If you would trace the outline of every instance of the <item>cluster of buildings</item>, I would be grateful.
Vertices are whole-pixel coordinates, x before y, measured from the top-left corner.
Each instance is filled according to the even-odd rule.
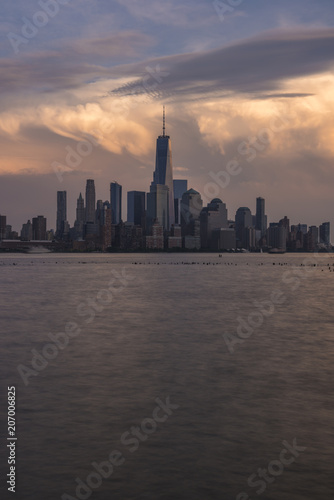
[[[163,133],[157,139],[155,168],[151,185],[148,193],[141,191],[127,191],[127,220],[123,223],[122,210],[122,186],[115,181],[110,183],[110,201],[96,200],[94,179],[88,179],[86,183],[85,197],[80,194],[77,200],[76,217],[73,228],[67,222],[67,191],[57,191],[56,231],[48,231],[46,218],[40,215],[23,225],[20,235],[7,225],[5,216],[0,216],[0,248],[13,248],[23,246],[25,242],[53,242],[56,248],[65,250],[86,251],[96,250],[101,251],[179,250],[190,250],[235,251],[240,250],[256,251],[265,250],[282,252],[287,251],[300,251],[331,250],[329,222],[322,223],[320,227],[312,226],[308,228],[306,224],[290,225],[289,219],[285,217],[276,223],[268,224],[265,212],[265,200],[259,197],[256,201],[256,215],[252,214],[248,207],[240,207],[237,211],[234,220],[229,220],[226,206],[221,199],[215,198],[204,207],[200,193],[193,189],[188,189],[188,180],[173,180],[171,140],[165,131],[165,112],[163,122]]]

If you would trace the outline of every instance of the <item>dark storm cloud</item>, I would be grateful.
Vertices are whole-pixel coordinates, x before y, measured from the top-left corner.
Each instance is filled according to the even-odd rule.
[[[126,32],[99,38],[60,42],[59,46],[48,52],[36,52],[20,59],[10,58],[0,60],[1,71],[0,80],[0,88],[2,92],[22,91],[26,92],[45,91],[49,92],[81,87],[85,83],[101,79],[109,79],[128,78],[133,80],[129,84],[114,89],[112,93],[124,95],[136,93],[147,93],[161,97],[178,96],[191,98],[205,96],[212,93],[219,96],[232,92],[267,94],[274,92],[281,98],[281,84],[284,80],[323,72],[333,68],[334,38],[334,29],[279,31],[265,33],[259,36],[213,50],[201,52],[167,56],[138,62],[143,51],[153,41],[146,35],[134,32]],[[144,76],[153,73],[147,86],[141,84]],[[292,92],[282,97],[299,97],[298,92]],[[120,62],[130,61],[126,64],[119,64]]]
[[[285,80],[324,72],[331,69],[334,63],[333,55],[334,51],[334,29],[281,31],[272,32],[217,49],[200,53],[174,56],[153,60],[146,63],[153,67],[159,63],[168,74],[159,85],[159,93],[174,94],[204,94],[222,92],[240,92],[244,93],[263,92],[268,92],[280,89],[281,83]],[[126,86],[118,88],[114,92],[124,94],[130,93],[140,82],[136,80]],[[122,68],[128,72],[130,68]],[[136,65],[133,70],[139,70]],[[291,93],[288,97],[294,97]]]

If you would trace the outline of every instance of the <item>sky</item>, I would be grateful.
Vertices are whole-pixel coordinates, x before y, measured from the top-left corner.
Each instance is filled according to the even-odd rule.
[[[86,178],[95,179],[96,199],[109,200],[109,184],[115,180],[123,185],[123,220],[126,220],[126,192],[132,190],[148,191],[153,177],[156,139],[162,132],[162,106],[166,105],[167,131],[172,143],[174,178],[188,179],[188,185],[201,193],[205,204],[216,196],[226,203],[230,220],[240,206],[249,207],[254,214],[257,196],[265,198],[269,222],[275,222],[287,215],[292,224],[303,223],[314,226],[330,220],[334,232],[334,55],[334,5],[332,0],[281,0],[275,3],[264,0],[165,0],[161,2],[150,0],[18,0],[2,4],[0,53],[0,211],[17,232],[28,219],[40,215],[47,216],[49,229],[55,227],[57,190],[67,190],[69,223],[73,224],[77,197],[85,192]]]

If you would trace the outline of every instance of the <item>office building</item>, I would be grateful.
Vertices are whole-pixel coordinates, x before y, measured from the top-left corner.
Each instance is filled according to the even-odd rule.
[[[183,179],[181,180],[178,179],[173,181],[174,197],[174,206],[175,224],[181,225],[181,218],[180,214],[181,210],[181,202],[183,194],[188,190],[188,181]]]
[[[199,193],[193,189],[190,189],[183,194],[181,204],[181,230],[185,249],[199,249],[201,245],[200,230],[200,216],[203,206],[203,202]]]
[[[244,229],[253,227],[253,218],[250,209],[247,207],[241,207],[236,211],[235,222],[235,227],[237,242],[238,246],[242,248],[247,248],[246,242],[244,240],[243,236],[249,233],[245,232]]]
[[[184,236],[192,234],[192,226],[194,221],[199,221],[201,212],[203,207],[203,202],[200,193],[192,189],[190,189],[183,194],[181,204],[181,222],[182,236]]]
[[[47,238],[47,233],[46,229],[47,223],[47,219],[43,216],[40,215],[32,219],[32,224],[33,240],[46,240]]]
[[[275,249],[282,250],[286,251],[286,245],[287,239],[286,228],[282,226],[279,225],[279,223],[271,223],[269,228],[267,230],[267,243],[269,248]]]
[[[74,224],[73,233],[73,239],[76,240],[82,240],[84,235],[85,214],[85,210],[84,201],[81,192],[77,200],[76,215],[76,219]]]
[[[145,192],[139,191],[129,191],[127,194],[127,222],[128,222],[134,225],[138,225],[143,226],[145,222]]]
[[[0,240],[2,240],[6,238],[6,226],[7,224],[6,219],[7,221],[6,216],[2,215],[0,215]]]
[[[208,207],[203,208],[200,214],[200,226],[201,244],[202,248],[212,248],[212,234],[213,230],[229,227],[228,216],[226,205],[221,199],[215,198],[206,206]]]
[[[156,185],[152,183],[150,187],[150,193],[147,193],[147,230],[149,234],[152,230],[153,224],[157,222],[162,226],[164,231],[168,231],[170,226],[169,221],[169,190],[168,186],[162,185]]]
[[[165,130],[165,108],[164,106],[163,115],[163,134],[158,137],[156,147],[156,159],[155,168],[152,185],[157,186],[159,185],[166,186],[168,190],[168,229],[175,223],[174,202],[173,173],[171,143],[170,136],[166,135]]]
[[[68,228],[67,221],[67,195],[66,191],[57,191],[57,207],[56,230],[56,238],[63,239],[66,232]]]
[[[32,224],[30,220],[28,220],[27,223],[22,225],[21,233],[20,236],[22,241],[29,241],[33,239],[33,233]]]
[[[330,224],[329,222],[325,222],[320,225],[319,231],[320,243],[328,247],[331,243],[330,242]]]
[[[95,224],[95,202],[96,198],[95,193],[95,185],[94,180],[88,179],[86,185],[86,199],[85,216],[85,220],[86,224]]]
[[[266,221],[265,208],[265,201],[263,198],[259,197],[256,200],[256,229],[260,231],[261,233],[261,237],[265,236],[267,225]]]
[[[110,184],[110,202],[112,213],[112,224],[118,224],[121,222],[122,218],[122,186],[115,181]]]

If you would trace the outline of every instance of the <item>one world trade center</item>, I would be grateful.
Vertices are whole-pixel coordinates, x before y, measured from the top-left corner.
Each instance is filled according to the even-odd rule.
[[[172,159],[171,142],[170,138],[165,132],[165,106],[163,109],[163,134],[157,138],[156,157],[155,169],[151,186],[151,193],[155,186],[165,186],[169,189],[168,196],[168,223],[166,219],[165,224],[168,230],[175,222],[174,207],[173,180],[173,172]]]

